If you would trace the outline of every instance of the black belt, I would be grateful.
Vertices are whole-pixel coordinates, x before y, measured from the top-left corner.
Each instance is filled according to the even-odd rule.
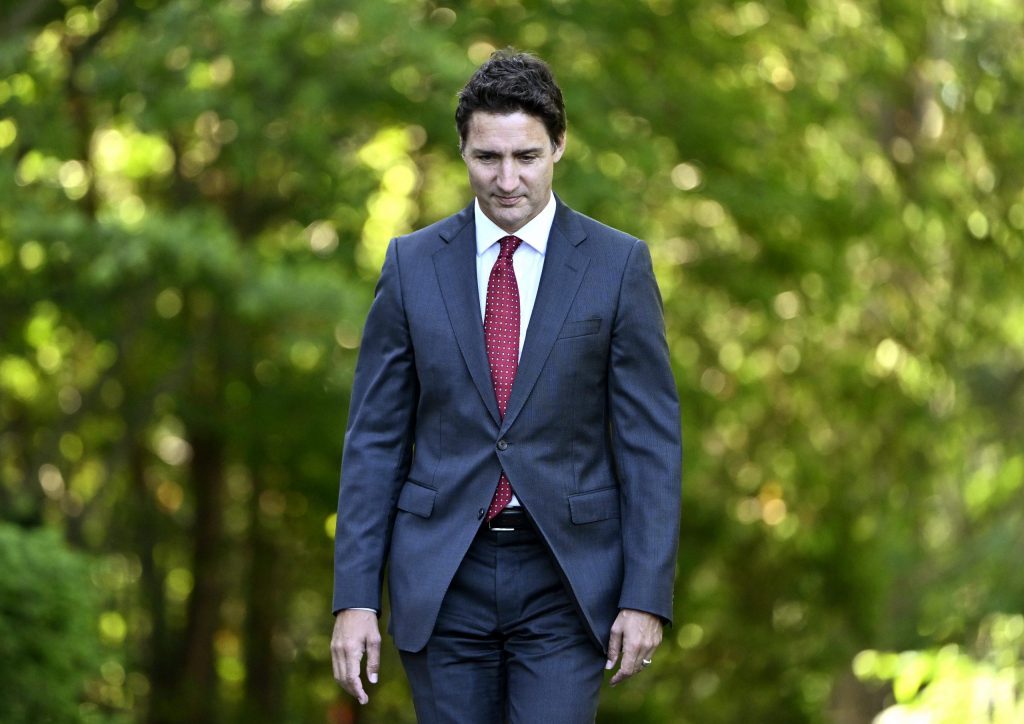
[[[511,530],[532,530],[533,528],[525,511],[520,508],[505,509],[500,512],[486,524],[486,528],[492,530],[498,529]]]

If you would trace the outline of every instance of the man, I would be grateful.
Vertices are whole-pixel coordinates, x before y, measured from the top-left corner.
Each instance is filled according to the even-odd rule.
[[[456,122],[475,202],[455,215],[390,243],[368,319],[355,375],[342,470],[335,548],[333,663],[335,678],[364,705],[368,699],[359,671],[364,653],[368,681],[378,681],[382,579],[387,564],[392,615],[389,625],[409,680],[419,722],[593,722],[603,670],[619,663],[612,686],[647,666],[670,618],[678,532],[681,450],[678,403],[664,332],[660,298],[645,243],[572,211],[551,192],[553,169],[564,153],[566,124],[562,95],[546,64],[530,55],[499,51],[477,70],[460,94]]]

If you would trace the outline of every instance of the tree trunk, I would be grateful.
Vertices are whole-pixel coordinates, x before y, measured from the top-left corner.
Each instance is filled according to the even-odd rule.
[[[281,720],[282,691],[280,685],[280,671],[274,656],[273,645],[275,622],[280,620],[281,590],[279,560],[274,531],[268,528],[260,514],[260,494],[266,488],[258,471],[254,476],[251,500],[249,588],[247,598],[245,661],[246,665],[246,690],[243,722],[276,722]]]
[[[192,569],[194,584],[188,603],[186,627],[184,637],[184,659],[178,689],[182,695],[179,721],[187,721],[193,724],[212,724],[217,721],[216,711],[218,683],[216,675],[213,642],[219,621],[219,611],[223,595],[221,568],[223,539],[224,457],[222,440],[205,433],[198,433],[192,437],[192,476],[195,492],[195,513],[193,561]]]
[[[176,666],[177,650],[167,633],[166,606],[164,595],[164,573],[159,568],[154,555],[154,548],[159,537],[157,512],[145,481],[145,449],[140,440],[133,440],[128,455],[128,470],[133,502],[132,510],[135,527],[133,546],[141,565],[140,592],[142,607],[150,615],[151,629],[148,639],[142,641],[141,665],[148,674],[151,692],[147,720],[151,724],[159,724],[168,721],[175,706],[174,698],[170,690]]]

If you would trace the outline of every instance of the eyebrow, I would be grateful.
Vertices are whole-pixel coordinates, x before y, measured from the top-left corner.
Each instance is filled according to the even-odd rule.
[[[533,148],[519,149],[512,152],[513,155],[522,155],[539,154],[543,152],[543,147],[531,147]],[[499,151],[483,148],[472,149],[473,155],[502,155]]]

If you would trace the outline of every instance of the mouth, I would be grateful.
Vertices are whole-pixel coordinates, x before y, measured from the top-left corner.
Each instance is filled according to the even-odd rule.
[[[495,195],[494,198],[499,205],[507,207],[515,206],[519,202],[522,197],[520,196],[507,196]]]

